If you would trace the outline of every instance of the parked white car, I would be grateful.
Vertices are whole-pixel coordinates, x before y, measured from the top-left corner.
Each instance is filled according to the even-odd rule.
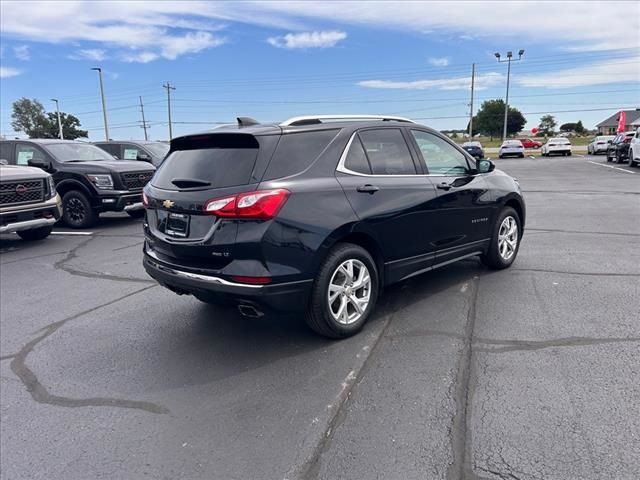
[[[597,136],[592,142],[588,144],[587,149],[587,153],[591,155],[596,155],[600,153],[606,153],[608,146],[608,142],[613,140],[616,137],[612,135],[608,135],[606,136]]]
[[[505,140],[502,144],[499,149],[498,155],[501,159],[508,156],[514,156],[524,158],[525,152],[524,146],[520,140]]]
[[[566,138],[557,137],[555,138],[551,138],[542,146],[541,151],[542,156],[549,156],[552,154],[557,154],[561,155],[570,156],[571,154],[571,145],[570,141]]]
[[[631,167],[640,166],[640,127],[638,127],[633,138],[631,140],[629,148],[629,164]]]

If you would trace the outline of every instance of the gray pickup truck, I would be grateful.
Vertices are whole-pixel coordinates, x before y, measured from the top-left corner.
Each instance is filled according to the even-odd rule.
[[[46,238],[51,232],[54,224],[60,217],[62,213],[61,202],[51,175],[38,168],[6,165],[0,163],[0,233],[17,233],[23,240],[38,240]]]

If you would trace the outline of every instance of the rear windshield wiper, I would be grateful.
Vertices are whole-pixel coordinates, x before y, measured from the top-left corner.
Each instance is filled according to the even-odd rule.
[[[177,178],[172,180],[171,179],[171,183],[180,188],[187,188],[204,187],[209,186],[212,184],[209,182],[196,179],[191,179]]]

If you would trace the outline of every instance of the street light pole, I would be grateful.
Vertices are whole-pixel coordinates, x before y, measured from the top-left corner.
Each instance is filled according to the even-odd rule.
[[[104,124],[105,134],[105,140],[109,142],[109,134],[107,117],[106,106],[104,91],[102,73],[102,69],[98,67],[95,67],[90,69],[96,71],[97,71],[99,76],[99,80],[101,97],[103,113]]]
[[[64,139],[63,135],[63,131],[60,114],[59,105],[58,99],[53,99],[52,97],[51,101],[55,102],[56,106],[57,118],[59,129],[59,135],[60,139]]]
[[[500,64],[501,63],[508,62],[508,69],[506,90],[505,103],[505,107],[503,129],[502,141],[505,142],[507,135],[507,122],[508,118],[509,98],[510,72],[511,61],[520,61],[524,52],[522,48],[518,53],[519,56],[518,59],[512,59],[513,55],[512,51],[507,51],[507,60],[501,60],[501,54],[497,52],[494,54]]]

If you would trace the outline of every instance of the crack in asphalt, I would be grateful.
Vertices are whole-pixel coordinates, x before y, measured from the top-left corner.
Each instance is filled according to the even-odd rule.
[[[373,355],[389,327],[394,317],[401,308],[398,302],[394,302],[390,312],[385,315],[386,317],[378,335],[373,339],[372,343],[367,345],[366,356],[361,362],[359,366],[352,370],[345,381],[344,387],[334,405],[333,411],[328,421],[320,441],[315,447],[313,452],[310,456],[294,474],[285,476],[287,478],[292,477],[307,480],[313,480],[317,479],[320,472],[322,455],[329,449],[334,434],[339,427],[346,419],[349,402],[353,388],[360,382],[368,370],[368,366]]]
[[[78,256],[77,253],[79,249],[85,246],[97,237],[94,235],[84,240],[67,252],[65,257],[54,264],[54,269],[63,271],[72,275],[87,278],[92,278],[102,280],[110,280],[114,281],[138,283],[153,284],[156,282],[150,280],[132,277],[127,277],[97,272],[91,272],[78,269],[70,265],[71,261]]]
[[[0,361],[2,361],[14,358],[16,356],[15,352],[14,354],[9,354],[1,356],[0,357]]]
[[[588,346],[616,343],[635,342],[640,342],[640,337],[606,337],[602,338],[580,337],[566,337],[541,341],[529,340],[499,340],[476,338],[478,344],[503,346],[501,348],[483,347],[476,347],[475,351],[491,353],[499,353],[517,351],[534,351],[548,348]]]
[[[474,279],[469,297],[469,307],[464,332],[463,345],[458,363],[458,372],[456,380],[456,411],[454,415],[450,432],[453,461],[447,468],[446,479],[453,480],[468,477],[468,474],[472,474],[472,468],[468,460],[467,445],[471,443],[470,432],[467,426],[467,420],[471,415],[472,400],[474,391],[471,380],[473,371],[473,354],[474,332],[477,313],[477,305],[480,279],[477,275]]]
[[[593,276],[602,276],[625,277],[640,277],[640,273],[615,273],[599,272],[601,273],[593,272],[577,272],[557,270],[544,269],[528,268],[512,268],[511,271],[533,272],[550,273],[565,274],[570,275]]]
[[[154,287],[155,285],[145,287],[103,304],[73,315],[65,319],[54,322],[40,330],[44,332],[24,345],[20,351],[14,354],[9,367],[24,385],[35,402],[64,407],[113,407],[135,409],[157,414],[165,414],[170,413],[166,407],[150,402],[104,397],[80,398],[72,398],[51,394],[39,380],[35,374],[26,364],[27,357],[39,343],[57,331],[67,323],[104,307],[112,305],[125,299]]]
[[[1,261],[0,266],[5,265],[16,263],[23,261],[27,261],[35,259],[47,257],[52,256],[61,255],[69,252],[68,251],[67,249],[66,251],[56,252],[45,254],[38,255],[24,258],[2,262]],[[20,250],[22,249],[18,249],[18,251]]]
[[[552,233],[561,233],[597,235],[610,236],[627,236],[636,237],[640,236],[640,233],[616,232],[607,232],[585,231],[554,229],[532,228],[527,228],[526,232]]]

